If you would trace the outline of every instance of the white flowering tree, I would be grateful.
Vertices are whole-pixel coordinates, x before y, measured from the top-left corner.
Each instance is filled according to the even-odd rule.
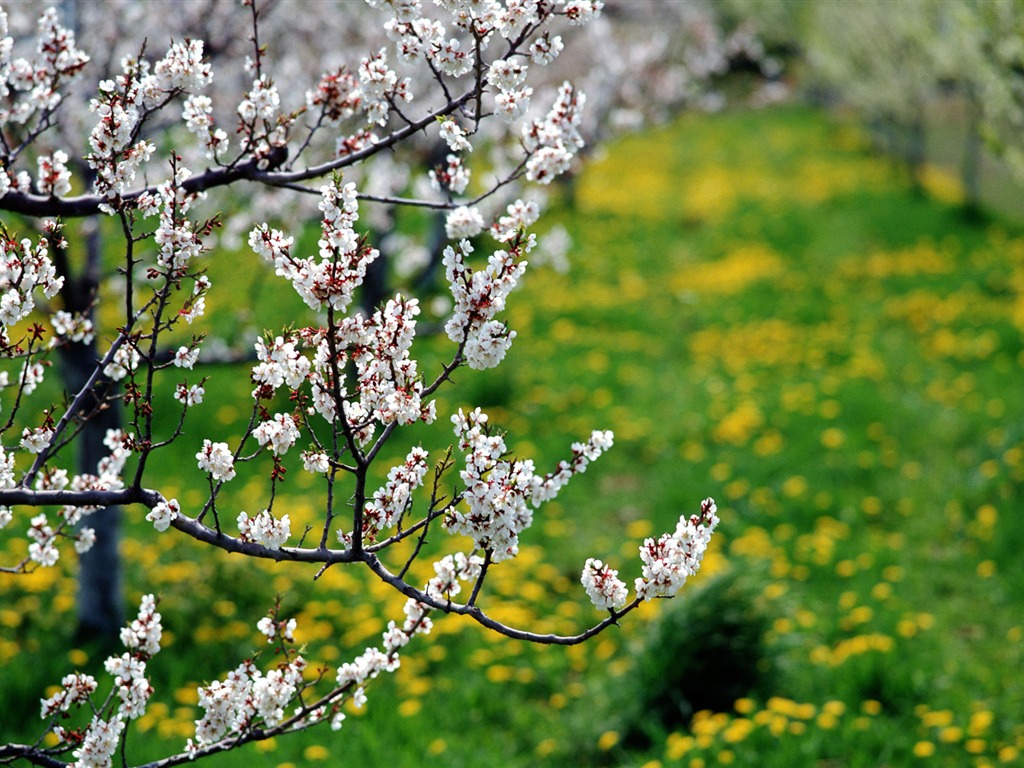
[[[593,0],[373,0],[353,20],[376,19],[382,32],[349,62],[309,69],[306,88],[279,88],[261,7],[245,2],[249,39],[241,93],[218,83],[213,62],[238,41],[218,40],[210,53],[198,37],[161,41],[153,34],[97,82],[90,73],[91,59],[55,10],[43,11],[31,38],[13,34],[7,13],[0,11],[0,301],[3,419],[0,441],[0,530],[26,536],[26,551],[0,567],[12,579],[105,543],[91,521],[113,506],[150,523],[153,536],[181,536],[217,550],[268,561],[308,563],[311,578],[331,565],[364,568],[408,600],[377,644],[323,676],[303,674],[308,661],[294,643],[295,621],[276,610],[252,621],[276,649],[272,664],[224,658],[224,675],[199,689],[195,735],[150,766],[170,766],[318,725],[341,728],[345,701],[363,702],[371,679],[397,668],[409,640],[431,630],[431,614],[458,614],[503,635],[538,644],[576,644],[599,634],[648,599],[672,596],[698,568],[718,519],[712,499],[680,518],[675,530],[645,541],[632,596],[613,568],[592,557],[582,565],[581,585],[603,617],[564,637],[504,623],[488,611],[487,575],[513,557],[536,512],[613,443],[610,432],[598,430],[570,447],[570,456],[548,471],[510,453],[501,430],[478,408],[453,415],[453,447],[441,457],[414,445],[375,488],[373,472],[412,425],[436,421],[436,394],[458,368],[487,369],[500,364],[516,334],[499,318],[535,247],[539,206],[513,194],[528,184],[547,184],[568,169],[582,142],[578,131],[584,95],[566,81],[539,104],[531,82],[562,50],[561,29],[589,22],[601,9]],[[132,762],[125,738],[154,695],[147,669],[160,649],[162,630],[157,601],[148,594],[101,669],[65,675],[56,694],[41,700],[42,733],[36,742],[0,744],[0,763],[93,767]],[[248,423],[226,442],[204,435],[206,300],[216,288],[204,270],[220,227],[246,236],[249,252],[302,300],[310,314],[288,328],[263,328],[253,344],[251,407]],[[443,368],[429,375],[415,358],[418,298],[398,293],[361,312],[356,295],[379,254],[360,228],[360,214],[375,205],[443,211],[447,223],[443,267],[451,302],[442,326],[452,346]],[[366,192],[372,169],[424,136],[447,147],[444,163],[386,195]],[[195,454],[194,472],[206,489],[202,502],[187,507],[161,490],[160,456],[184,441]],[[295,534],[278,494],[289,470],[310,472],[319,482],[317,527]],[[289,197],[316,202],[317,246],[296,245],[306,226],[294,215],[287,231],[267,220],[265,203]],[[425,585],[408,578],[428,534],[441,529],[464,544],[438,561]],[[116,290],[97,276],[99,256],[73,221],[95,216],[105,233],[104,259],[116,252]],[[265,477],[265,503],[240,511],[231,483],[246,464]],[[120,407],[120,426],[102,429],[102,458],[87,470],[76,468],[75,451]],[[85,366],[60,395],[50,375],[51,364],[76,346]],[[511,160],[473,169],[470,152],[483,147]],[[344,2],[330,12],[355,12]]]
[[[944,73],[937,63],[935,41],[940,34],[944,3],[847,3],[840,0],[816,0],[810,13],[806,47],[812,77],[838,94],[842,101],[857,109],[868,121],[886,150],[902,160],[916,183],[925,158],[925,106],[937,93]]]

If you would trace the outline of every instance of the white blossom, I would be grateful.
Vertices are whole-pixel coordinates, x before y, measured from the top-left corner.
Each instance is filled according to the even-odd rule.
[[[235,477],[234,458],[227,444],[223,442],[212,443],[209,439],[204,439],[202,450],[197,453],[198,467],[211,475],[214,480],[223,481],[229,481]]]
[[[177,517],[180,510],[180,505],[176,499],[171,499],[166,501],[162,501],[152,508],[150,512],[146,515],[146,520],[153,523],[155,529],[160,532],[166,531]]]

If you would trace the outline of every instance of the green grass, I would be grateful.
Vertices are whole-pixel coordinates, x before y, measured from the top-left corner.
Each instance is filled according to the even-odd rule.
[[[506,314],[519,335],[504,366],[488,373],[460,372],[441,403],[436,429],[414,429],[406,443],[446,444],[445,420],[458,405],[484,403],[515,452],[551,466],[594,427],[614,429],[617,445],[541,514],[524,540],[524,560],[497,568],[488,601],[511,603],[509,615],[571,631],[597,618],[577,581],[587,555],[611,561],[629,582],[640,572],[635,547],[711,494],[717,498],[723,523],[703,573],[679,602],[708,600],[701,585],[724,573],[739,574],[770,621],[763,652],[773,688],[743,697],[727,712],[647,725],[645,741],[628,740],[622,700],[635,694],[646,638],[675,608],[659,601],[585,647],[538,648],[490,637],[457,618],[439,621],[434,635],[414,641],[398,674],[373,684],[366,713],[348,719],[342,731],[278,740],[266,754],[251,748],[215,761],[219,765],[337,762],[419,767],[428,758],[448,766],[664,765],[865,766],[1017,764],[1024,749],[1024,573],[1021,569],[1024,393],[1020,386],[1024,321],[1024,233],[1008,224],[972,219],[936,197],[915,195],[891,165],[869,154],[858,132],[806,109],[692,116],[612,144],[577,180],[574,209],[558,204],[549,219],[567,227],[575,239],[570,273],[532,272]],[[127,553],[131,596],[158,590],[172,642],[151,665],[157,710],[129,746],[129,756],[155,755],[184,741],[195,716],[187,692],[260,647],[253,624],[280,592],[287,613],[298,613],[311,659],[337,665],[372,643],[402,603],[364,578],[334,569],[315,584],[306,568],[257,566],[166,536],[152,537],[136,513]],[[21,715],[0,731],[24,739],[33,733],[37,696],[78,663],[99,676],[101,656],[66,651],[74,582],[65,570],[56,579],[2,579],[0,698]],[[247,415],[249,384],[231,385],[227,370],[215,370],[201,414],[173,455],[167,480],[187,505],[199,500],[192,455],[205,435]],[[316,486],[297,469],[289,474],[293,517],[315,512]],[[259,477],[238,482],[229,504],[252,511],[263,488]],[[214,256],[214,291],[228,283],[237,262]],[[423,349],[425,365],[436,365],[437,350]],[[46,665],[17,663],[28,657],[52,660]]]

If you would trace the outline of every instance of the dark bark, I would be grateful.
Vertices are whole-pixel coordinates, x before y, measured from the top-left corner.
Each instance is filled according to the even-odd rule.
[[[121,507],[109,506],[95,511],[83,520],[82,525],[95,529],[96,541],[91,550],[80,556],[76,639],[81,640],[97,640],[105,643],[115,640],[124,621],[121,559],[119,554]],[[111,451],[103,443],[108,429],[118,429],[123,425],[120,409],[105,400],[113,383],[101,375],[83,404],[80,415],[85,421],[78,439],[77,467],[80,474],[97,474],[98,463]],[[84,238],[86,255],[85,266],[80,274],[72,275],[66,252],[55,253],[66,281],[62,296],[66,310],[92,316],[98,287],[102,254],[99,230],[94,221],[87,224]],[[85,387],[100,358],[96,339],[88,343],[71,343],[61,349],[61,371],[67,391],[72,398]]]

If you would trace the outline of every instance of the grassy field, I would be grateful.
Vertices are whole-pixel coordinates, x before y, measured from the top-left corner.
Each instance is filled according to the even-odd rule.
[[[438,410],[441,422],[459,405],[480,404],[506,429],[511,450],[550,466],[593,428],[613,428],[617,445],[539,516],[518,560],[496,571],[490,599],[508,619],[567,632],[598,619],[577,581],[587,555],[611,561],[629,581],[640,572],[636,547],[710,494],[718,500],[723,525],[701,574],[679,600],[648,605],[628,623],[581,647],[537,648],[485,635],[466,622],[447,618],[409,650],[399,672],[372,685],[366,709],[352,712],[342,731],[281,740],[217,760],[216,765],[346,765],[547,766],[986,766],[1024,764],[1024,522],[1019,505],[1024,474],[1024,230],[960,214],[956,182],[937,170],[928,174],[928,195],[915,195],[899,172],[868,152],[858,132],[807,109],[695,116],[617,142],[591,163],[549,219],[567,227],[575,241],[570,272],[533,271],[506,314],[519,335],[506,363],[494,372],[460,374]],[[196,687],[261,646],[254,623],[279,593],[313,659],[334,666],[373,642],[404,601],[359,575],[334,568],[315,584],[305,568],[252,565],[152,531],[136,512],[125,547],[131,597],[159,591],[169,643],[151,665],[156,694],[128,753],[132,761],[154,755],[192,735]],[[87,647],[66,651],[73,607],[73,567],[0,580],[0,699],[6,703],[0,735],[21,740],[35,732],[39,693],[75,667],[100,675],[102,658]],[[215,369],[202,415],[169,463],[168,490],[189,506],[200,498],[191,456],[202,440],[246,417],[249,385]],[[296,470],[287,504],[294,521],[314,515],[315,484]],[[696,687],[731,694],[716,712],[673,694]],[[265,485],[242,477],[231,502],[252,510]],[[413,430],[407,441],[441,447],[449,438],[442,430]],[[236,268],[224,257],[210,262],[215,286]]]

